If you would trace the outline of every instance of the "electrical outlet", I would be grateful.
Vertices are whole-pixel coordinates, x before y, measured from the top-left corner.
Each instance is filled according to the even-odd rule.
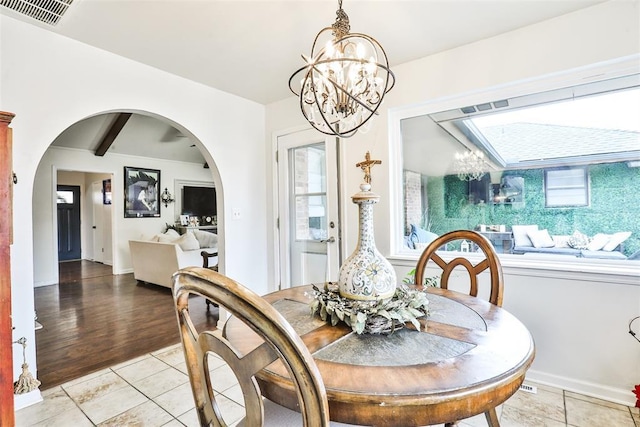
[[[240,210],[236,208],[235,207],[232,211],[232,218],[235,220],[237,220],[241,218]]]

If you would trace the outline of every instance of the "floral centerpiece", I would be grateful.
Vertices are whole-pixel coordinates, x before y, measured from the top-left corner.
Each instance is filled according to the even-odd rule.
[[[416,329],[420,330],[419,318],[429,315],[429,302],[427,298],[426,288],[414,288],[404,285],[397,287],[393,296],[387,299],[373,300],[355,300],[341,296],[337,284],[329,282],[321,289],[313,285],[313,299],[310,305],[312,314],[318,313],[322,320],[331,322],[334,326],[340,322],[344,323],[349,326],[358,334],[366,333],[373,334],[389,334],[404,327],[407,322],[411,323]],[[436,278],[430,278],[430,284],[438,283]]]

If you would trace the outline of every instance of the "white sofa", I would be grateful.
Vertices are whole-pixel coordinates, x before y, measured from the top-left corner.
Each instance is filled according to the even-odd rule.
[[[172,287],[171,278],[173,273],[182,268],[190,266],[203,266],[202,251],[217,252],[217,235],[199,230],[190,231],[181,236],[173,230],[169,230],[167,234],[157,235],[150,238],[142,238],[138,240],[130,240],[129,243],[135,279],[141,281],[166,287]],[[209,266],[218,264],[217,257],[209,258]]]

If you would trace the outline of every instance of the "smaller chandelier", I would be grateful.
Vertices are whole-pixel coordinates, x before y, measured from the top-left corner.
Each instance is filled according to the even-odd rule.
[[[474,151],[469,151],[462,153],[455,153],[454,169],[457,173],[458,178],[465,181],[480,180],[486,172],[487,166],[484,157],[484,153],[478,150]]]
[[[350,32],[349,18],[342,8],[342,0],[339,0],[336,21],[331,27],[325,28],[318,33],[313,43],[310,56],[301,55],[307,64],[295,72],[289,79],[290,90],[300,98],[300,108],[305,118],[316,129],[322,133],[346,138],[354,135],[377,111],[385,95],[395,85],[395,78],[389,66],[385,51],[377,41],[368,35]],[[299,90],[296,86],[299,79]]]

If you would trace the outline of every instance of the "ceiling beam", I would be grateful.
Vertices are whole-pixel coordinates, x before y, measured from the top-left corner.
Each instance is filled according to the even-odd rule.
[[[98,147],[95,152],[95,156],[103,156],[108,150],[129,119],[133,113],[119,113],[116,117],[109,129],[105,133]]]

